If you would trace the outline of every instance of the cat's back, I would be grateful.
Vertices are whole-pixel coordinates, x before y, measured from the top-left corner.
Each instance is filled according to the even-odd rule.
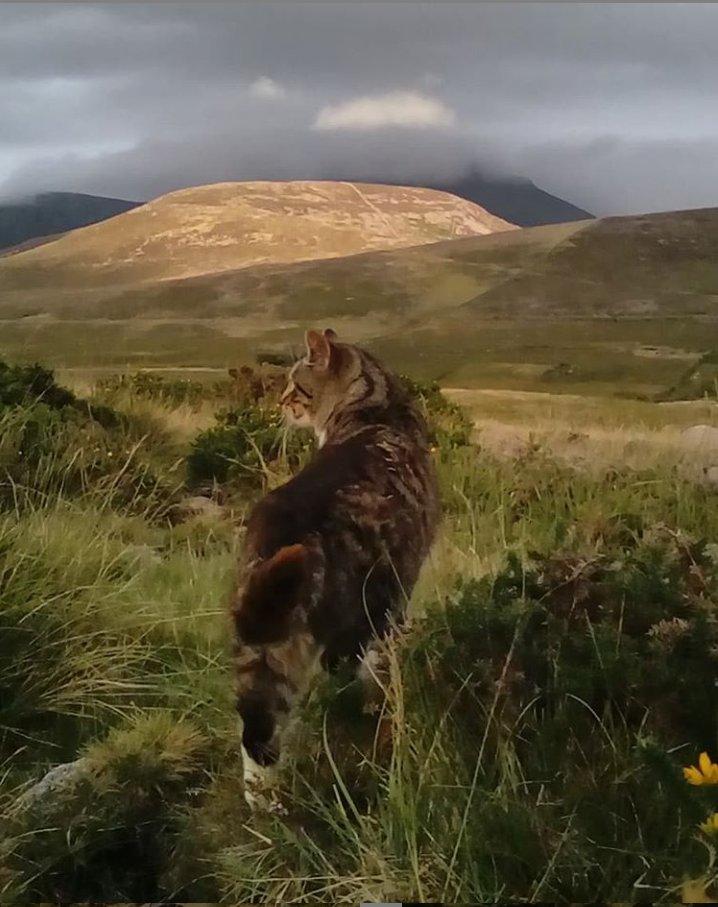
[[[247,540],[259,557],[268,557],[281,547],[302,542],[308,534],[336,535],[341,529],[359,525],[387,541],[395,535],[397,545],[401,544],[401,533],[411,533],[422,549],[430,544],[440,515],[438,483],[423,419],[411,403],[403,401],[396,405],[358,414],[338,430],[334,439],[319,449],[303,469],[289,481],[271,492],[253,508],[247,523]]]

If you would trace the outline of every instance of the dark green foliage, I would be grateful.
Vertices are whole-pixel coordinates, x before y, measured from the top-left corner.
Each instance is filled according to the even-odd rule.
[[[294,431],[285,432],[281,411],[254,405],[247,405],[240,408],[224,410],[216,415],[216,426],[199,434],[195,439],[186,461],[188,482],[192,486],[215,483],[233,482],[252,487],[261,487],[267,477],[267,467],[283,455],[288,466],[294,469],[311,447],[312,441],[308,435]]]
[[[0,360],[0,408],[25,405],[41,401],[47,406],[56,409],[75,405],[78,401],[73,393],[55,383],[53,372],[37,364],[24,366],[11,366]]]
[[[0,412],[17,407],[29,407],[35,404],[40,404],[52,410],[74,410],[106,427],[118,426],[121,422],[119,415],[107,406],[93,404],[80,400],[69,390],[57,384],[54,377],[54,372],[38,364],[22,366],[11,366],[0,359]]]
[[[487,692],[511,649],[510,675],[520,681],[506,695],[522,694],[514,706],[520,710],[540,691],[539,708],[553,714],[568,694],[580,698],[599,715],[620,715],[624,724],[662,733],[668,745],[691,739],[695,747],[712,750],[718,742],[718,716],[711,682],[718,669],[718,621],[712,607],[718,599],[718,567],[706,553],[705,545],[692,543],[666,528],[641,530],[634,537],[615,535],[610,552],[584,557],[568,553],[539,558],[523,569],[514,555],[497,578],[462,583],[450,608],[435,616],[446,635],[441,658],[448,686],[454,687],[451,677],[464,679],[470,672],[474,678],[466,690]]]
[[[496,577],[461,582],[445,608],[433,610],[418,626],[404,652],[405,695],[413,702],[412,741],[421,753],[431,742],[435,722],[425,720],[426,709],[444,717],[457,784],[478,784],[465,845],[466,860],[471,853],[475,870],[492,853],[498,878],[510,879],[513,897],[529,897],[545,866],[544,893],[560,900],[630,899],[632,891],[612,886],[637,877],[659,890],[681,871],[699,872],[705,854],[695,840],[695,827],[706,815],[700,799],[681,779],[680,768],[704,750],[714,753],[718,744],[718,713],[714,687],[718,664],[718,565],[704,545],[660,526],[631,533],[617,532],[601,554],[559,553],[522,563],[512,554]],[[480,892],[468,890],[465,899],[479,898]],[[682,747],[678,761],[666,754]]]

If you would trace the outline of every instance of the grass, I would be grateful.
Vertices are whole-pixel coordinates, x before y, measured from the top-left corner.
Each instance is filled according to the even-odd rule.
[[[540,227],[323,260],[226,268],[212,266],[202,245],[197,274],[174,275],[175,262],[169,249],[154,262],[162,274],[146,273],[117,247],[104,247],[103,256],[123,261],[120,276],[89,268],[79,249],[53,264],[51,245],[0,261],[2,338],[0,353],[15,360],[40,360],[62,370],[96,366],[96,349],[105,349],[104,364],[115,369],[157,366],[181,368],[226,367],[252,360],[257,349],[288,353],[302,329],[320,321],[369,346],[396,369],[450,385],[610,396],[617,392],[674,399],[712,391],[716,375],[701,358],[718,348],[718,287],[712,263],[718,253],[718,214],[709,209]],[[91,235],[68,237],[73,249]]]
[[[281,773],[286,816],[251,815],[243,799],[224,610],[235,567],[243,511],[252,495],[290,471],[280,449],[252,479],[231,475],[213,492],[225,505],[178,518],[174,509],[195,492],[185,485],[187,456],[238,423],[214,417],[228,402],[184,384],[152,381],[105,382],[96,402],[111,406],[119,421],[98,428],[90,416],[43,435],[44,455],[19,472],[14,441],[34,411],[32,402],[0,410],[5,495],[0,496],[0,780],[0,897],[3,902],[346,902],[377,901],[512,902],[677,901],[686,879],[703,891],[713,882],[709,838],[697,827],[714,808],[712,788],[691,788],[680,774],[704,750],[718,755],[718,718],[712,693],[718,637],[718,492],[686,469],[685,451],[661,443],[690,423],[718,422],[707,402],[679,404],[466,390],[446,394],[465,405],[478,430],[479,447],[467,444],[465,420],[433,391],[422,391],[436,429],[437,461],[446,513],[438,542],[412,599],[410,626],[389,646],[384,705],[378,713],[364,711],[355,685],[344,676],[320,682],[301,711]],[[50,767],[80,759],[64,788],[29,801],[21,797]],[[534,434],[513,451],[486,443],[486,429],[497,425]],[[162,483],[160,493],[116,494],[120,475],[132,489],[151,466]],[[588,435],[589,469],[566,456],[568,429]],[[75,469],[88,430],[105,454]],[[80,401],[92,393],[85,373],[72,388]],[[131,458],[108,457],[130,441],[141,444]],[[601,431],[618,433],[611,450],[600,448]],[[627,446],[639,439],[641,449],[632,462]],[[271,456],[273,434],[260,447]]]

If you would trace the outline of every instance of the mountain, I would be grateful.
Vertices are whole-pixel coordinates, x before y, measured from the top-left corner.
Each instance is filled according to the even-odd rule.
[[[490,177],[474,171],[456,179],[425,181],[418,183],[408,182],[412,185],[422,185],[459,196],[477,204],[496,215],[522,227],[526,227],[578,221],[593,218],[592,214],[539,188],[530,180],[518,177]]]
[[[5,257],[0,274],[0,289],[6,292],[54,284],[56,288],[135,283],[139,281],[187,277],[268,262],[277,263],[342,256],[377,249],[411,246],[443,239],[519,229],[470,202],[442,192],[420,188],[349,183],[299,181],[226,183],[197,187],[173,192],[105,221],[76,230],[39,247]]]
[[[50,192],[35,196],[34,200],[9,204],[0,204],[0,254],[13,254],[41,245],[75,229],[97,223],[141,206],[139,202],[76,193]],[[593,217],[589,213],[536,187],[529,179],[490,177],[474,171],[458,179],[425,181],[407,180],[402,184],[411,188],[424,188],[455,196],[479,206],[496,218],[522,227],[575,221]],[[273,185],[271,183],[231,183],[227,186]],[[377,177],[373,185],[392,186],[390,181]],[[304,185],[326,185],[333,181],[304,181]],[[276,186],[298,185],[300,181],[292,183],[277,180]],[[345,251],[362,251],[357,247]]]
[[[562,223],[585,220],[594,216],[590,213],[570,203],[539,188],[531,180],[518,178],[510,179],[487,178],[475,173],[456,181],[446,183],[435,187],[452,193],[483,206],[497,215],[523,227]]]
[[[19,202],[0,204],[0,250],[22,245],[46,237],[50,237],[113,217],[137,206],[137,202],[77,193],[51,192],[36,195],[32,200]]]

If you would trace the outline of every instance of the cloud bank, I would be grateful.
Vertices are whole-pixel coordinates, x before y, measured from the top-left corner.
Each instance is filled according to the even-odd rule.
[[[0,195],[46,190],[74,190],[145,199],[182,186],[220,180],[269,178],[448,179],[473,167],[517,173],[597,214],[718,204],[718,123],[714,114],[718,66],[714,37],[718,32],[718,6],[710,4],[622,4],[303,3],[292,3],[0,4]]]

